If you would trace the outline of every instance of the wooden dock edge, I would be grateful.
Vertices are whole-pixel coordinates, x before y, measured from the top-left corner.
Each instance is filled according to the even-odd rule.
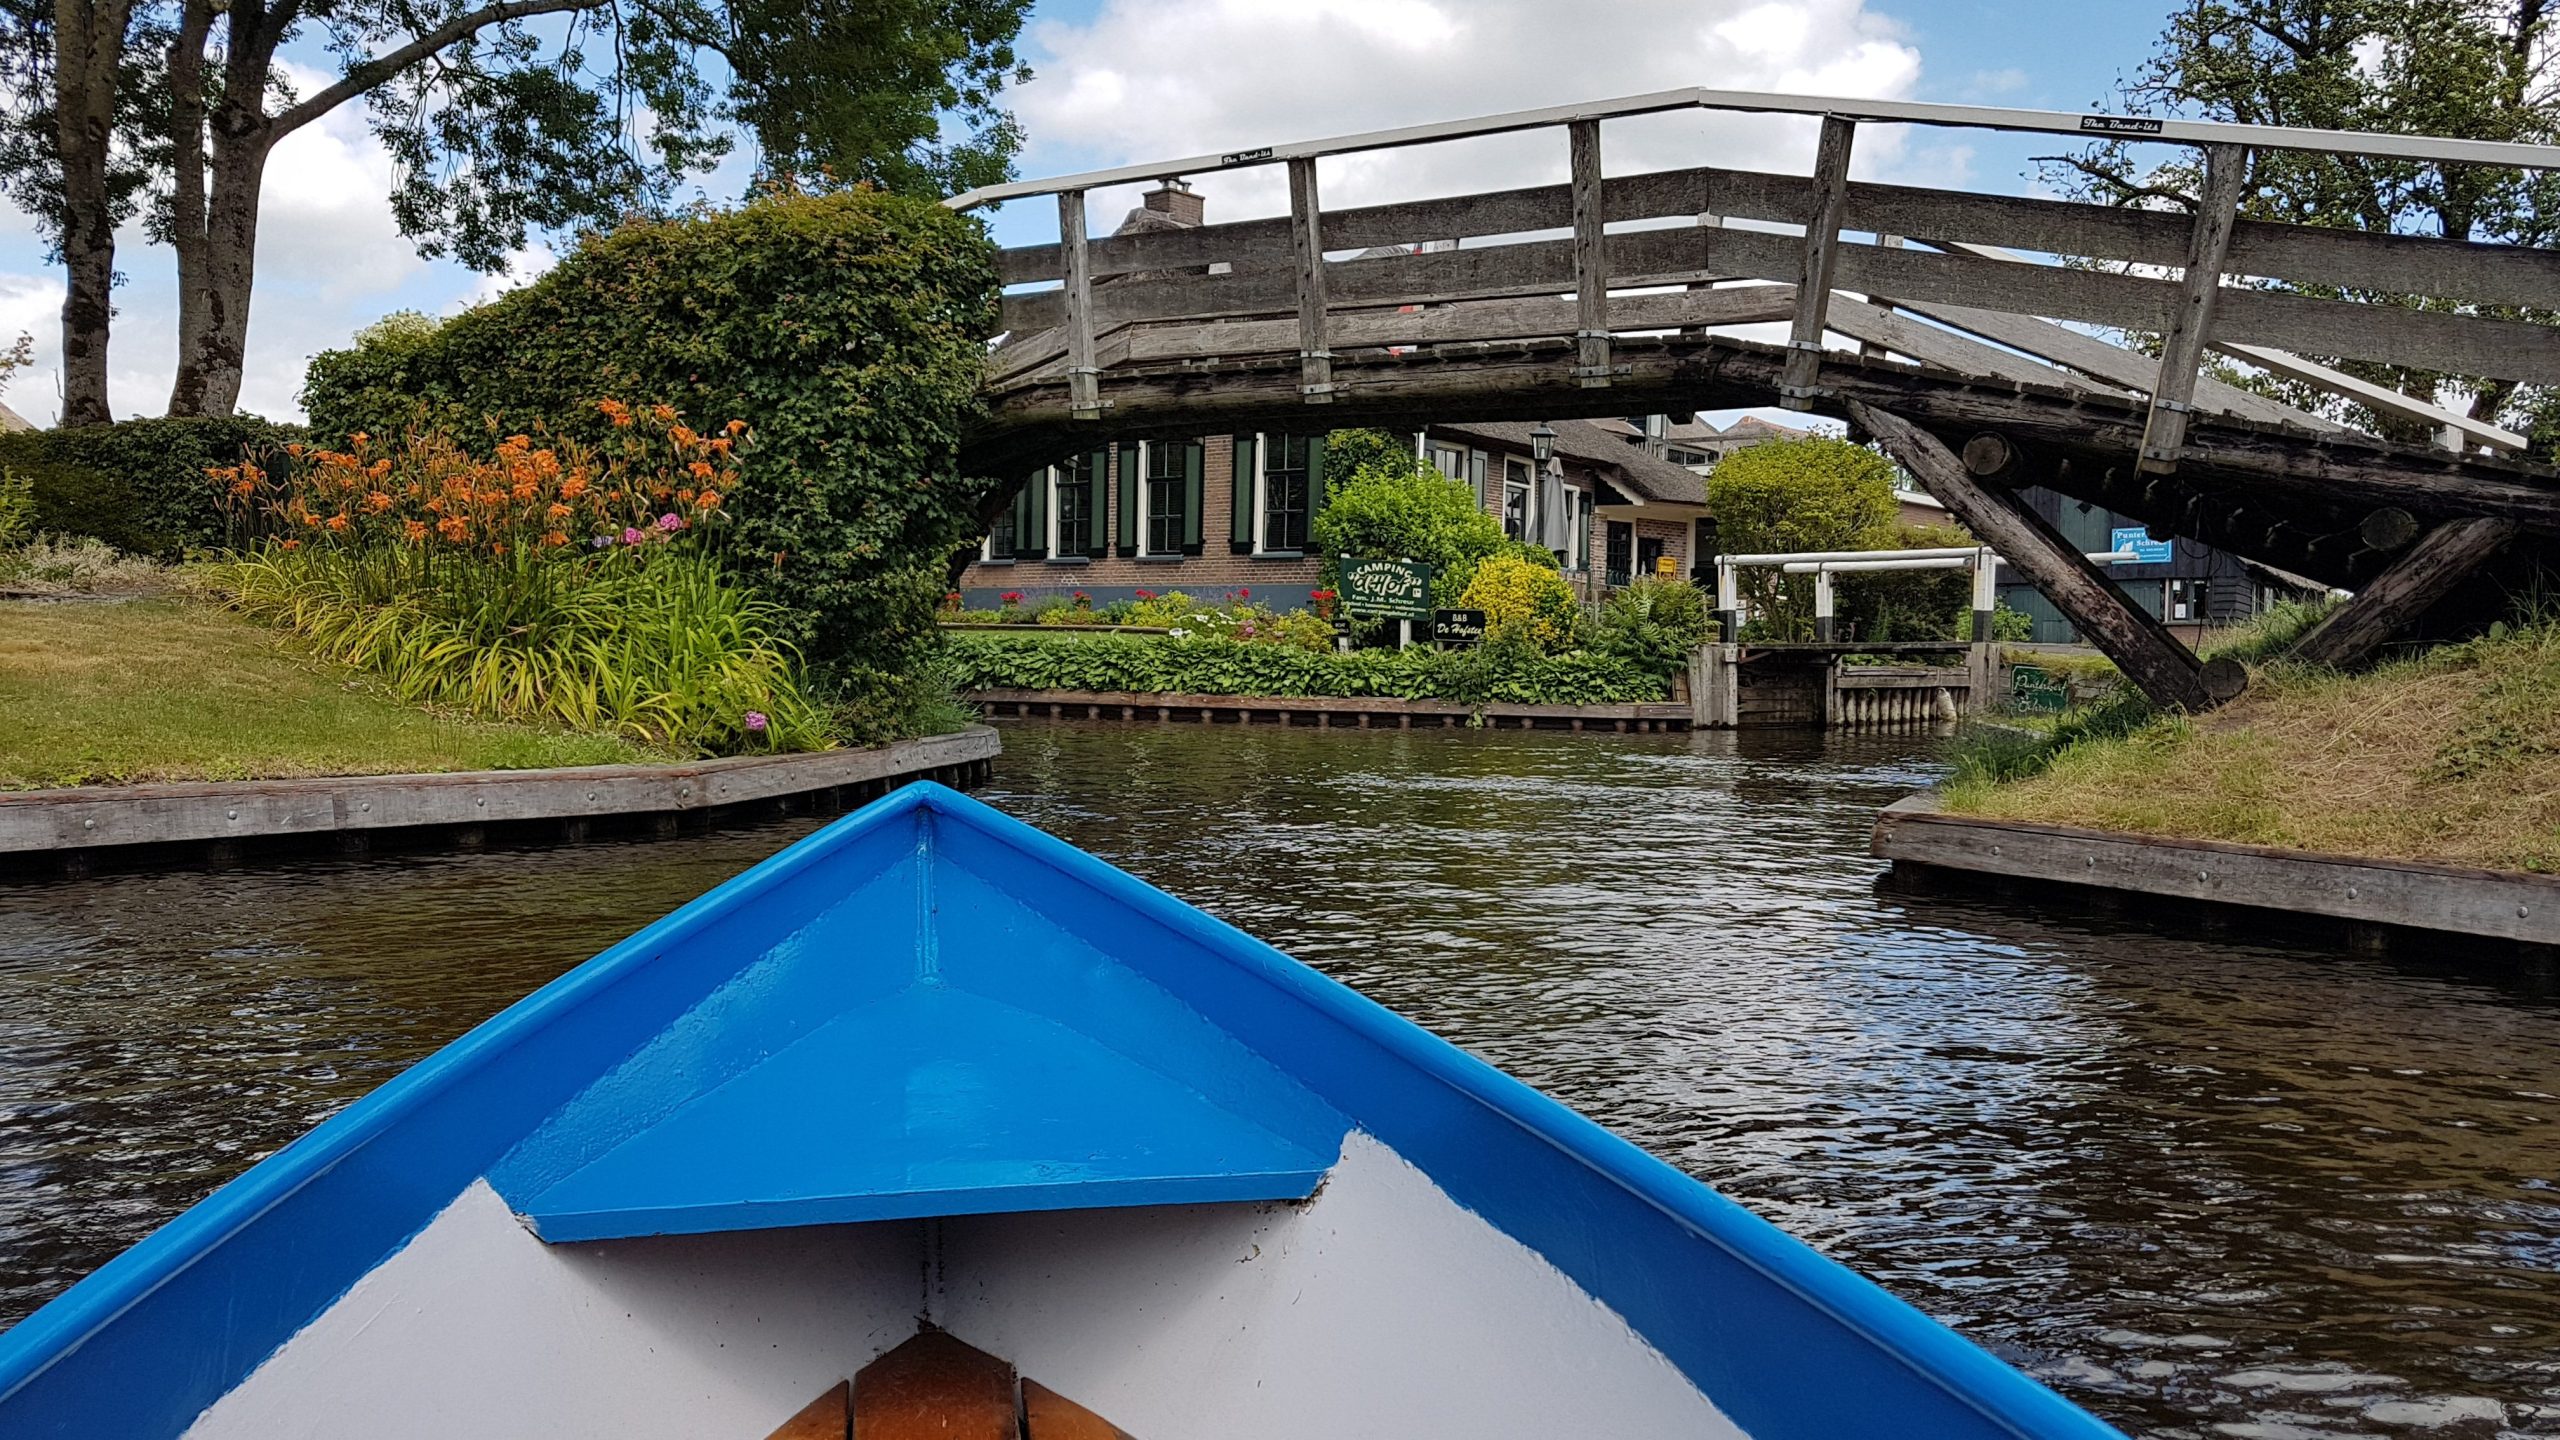
[[[664,766],[620,766],[91,787],[0,793],[0,859],[153,845],[226,844],[269,839],[417,829],[464,829],[546,820],[568,824],[642,816],[680,816],[825,792],[888,786],[925,777],[971,778],[1002,751],[1000,738],[991,727],[977,727],[870,748],[731,758]]]
[[[2357,924],[2550,946],[2560,945],[2560,877],[2200,840],[2190,840],[1945,814],[1934,794],[1922,793],[1887,806],[1875,823],[1870,852],[1893,863],[2017,880],[2129,892],[2252,910],[2315,915]]]
[[[1690,729],[1693,709],[1686,701],[1580,705],[1468,703],[1386,697],[1292,697],[990,688],[968,692],[966,698],[993,717],[1290,725],[1303,722],[1321,728],[1455,728],[1481,721],[1487,727],[1649,732]]]

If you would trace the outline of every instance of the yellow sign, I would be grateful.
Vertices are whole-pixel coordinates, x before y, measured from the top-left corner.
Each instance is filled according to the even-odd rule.
[[[1657,577],[1665,578],[1677,578],[1678,570],[1676,557],[1666,553],[1657,557],[1656,566]]]

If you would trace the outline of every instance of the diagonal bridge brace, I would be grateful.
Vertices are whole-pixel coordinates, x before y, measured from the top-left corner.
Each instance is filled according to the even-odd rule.
[[[2203,663],[2149,614],[2133,604],[2072,545],[2008,491],[1984,484],[1935,436],[1899,416],[1852,399],[1846,403],[1850,419],[1915,476],[1968,528],[2019,570],[2156,705],[2191,711],[2209,710],[2236,697],[2246,685],[2246,670],[2231,661]]]

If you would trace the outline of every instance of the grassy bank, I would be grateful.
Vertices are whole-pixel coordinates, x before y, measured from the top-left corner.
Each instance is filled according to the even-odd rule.
[[[661,761],[669,757],[619,739],[440,715],[393,701],[354,671],[301,658],[286,638],[221,609],[172,599],[121,602],[0,603],[0,715],[0,789],[173,780],[231,780],[327,774],[376,774]]]
[[[2560,622],[2544,622],[2353,676],[2275,664],[2263,670],[2241,701],[2200,719],[2172,716],[2085,727],[2061,746],[2039,772],[2008,779],[2034,766],[2001,761],[1986,749],[1961,757],[1945,803],[1958,813],[2122,831],[2543,872],[2560,871]]]

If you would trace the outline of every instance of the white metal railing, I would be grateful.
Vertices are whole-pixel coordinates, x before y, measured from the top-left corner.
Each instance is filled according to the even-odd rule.
[[[2138,140],[2194,145],[2229,144],[2249,147],[2533,169],[2560,168],[2560,147],[2464,139],[1939,103],[1812,96],[1691,87],[1674,90],[1120,166],[1056,177],[1017,181],[973,189],[942,202],[957,211],[1006,200],[1335,155],[1546,127],[1565,123],[1687,110],[1791,114],[1859,121],[2077,135],[2100,140]]]

